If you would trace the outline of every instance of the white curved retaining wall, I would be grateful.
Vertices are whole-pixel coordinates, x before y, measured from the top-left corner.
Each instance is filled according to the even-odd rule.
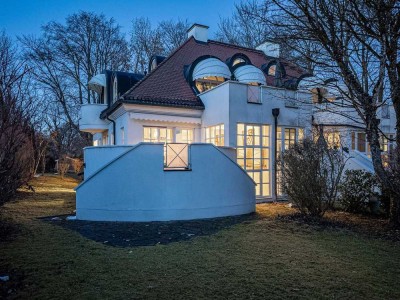
[[[91,176],[102,167],[113,160],[120,155],[125,152],[133,148],[135,146],[116,146],[110,145],[112,146],[90,146],[84,148],[84,159],[85,163],[84,174],[85,179]]]
[[[211,144],[191,144],[190,152],[191,171],[163,171],[163,145],[142,143],[121,155],[86,179],[76,190],[77,204],[76,203],[77,219],[100,221],[155,221],[182,220],[219,217],[251,213],[255,211],[255,183],[239,166]]]

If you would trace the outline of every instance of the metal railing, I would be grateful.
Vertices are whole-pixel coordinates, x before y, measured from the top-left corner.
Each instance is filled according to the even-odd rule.
[[[190,168],[189,155],[189,144],[183,143],[167,143],[165,146],[165,152],[164,169],[169,170],[189,170]]]

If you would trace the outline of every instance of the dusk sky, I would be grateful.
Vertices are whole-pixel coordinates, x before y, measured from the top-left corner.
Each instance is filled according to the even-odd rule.
[[[92,0],[78,1],[56,0],[52,1],[48,0],[0,0],[0,30],[4,29],[8,35],[13,36],[27,34],[32,34],[36,35],[40,34],[40,27],[47,22],[52,21],[64,22],[66,16],[81,10],[99,13],[103,13],[108,17],[113,17],[122,27],[122,31],[127,34],[130,32],[132,19],[143,16],[149,18],[153,25],[163,20],[174,19],[188,20],[191,23],[199,23],[210,26],[211,38],[217,30],[220,17],[227,17],[231,15],[234,9],[234,3],[238,1],[230,0],[219,1],[211,0],[194,1],[174,0],[169,1],[161,0],[143,1],[135,0],[120,0],[110,1]]]

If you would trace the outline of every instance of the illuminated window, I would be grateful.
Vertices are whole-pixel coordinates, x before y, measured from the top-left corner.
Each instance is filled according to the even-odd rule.
[[[222,77],[214,76],[208,76],[206,77],[205,77],[198,79],[195,80],[195,85],[197,89],[200,93],[206,91],[215,87],[224,82],[226,80]]]
[[[209,127],[206,128],[206,143],[212,143],[217,146],[224,146],[224,124],[222,124],[218,125]]]
[[[312,101],[314,104],[328,102],[328,101],[332,101],[335,99],[329,98],[328,100],[327,96],[328,92],[327,89],[323,88],[313,88],[311,89],[312,97]]]
[[[276,72],[276,65],[271,65],[268,69],[267,74],[271,76],[275,76]]]
[[[267,197],[271,196],[270,187],[270,125],[259,125],[239,123],[237,126],[237,162],[249,175],[257,183],[256,190],[256,195],[259,196]]]
[[[394,135],[392,134],[386,134],[386,136],[382,136],[381,139],[381,150],[384,152],[392,151],[394,147]]]
[[[191,129],[177,129],[176,132],[176,142],[179,143],[187,143],[189,144],[193,142],[193,130]]]
[[[233,61],[232,66],[234,66],[241,63],[246,63],[246,61],[242,58],[238,57],[240,58],[237,58]]]
[[[143,141],[146,142],[152,142],[157,143],[155,142],[166,143],[171,143],[173,140],[173,134],[172,129],[164,127],[143,127]]]
[[[107,131],[103,133],[102,136],[102,145],[107,145],[108,143],[108,131]]]
[[[288,149],[301,139],[305,138],[304,137],[304,129],[300,128],[284,128],[279,126],[277,129],[277,147],[276,151],[278,152],[278,159],[281,152]],[[283,194],[282,187],[282,176],[279,164],[278,163],[277,174],[277,192],[278,196]]]
[[[341,144],[341,141],[339,132],[333,131],[335,132],[328,132],[324,133],[324,136],[327,143],[330,148],[340,148]]]

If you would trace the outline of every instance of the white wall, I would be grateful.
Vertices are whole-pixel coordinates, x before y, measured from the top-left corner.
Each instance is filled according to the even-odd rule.
[[[202,128],[201,133],[202,137],[200,141],[205,142],[205,128],[208,127],[220,124],[224,124],[224,138],[225,146],[230,146],[230,137],[229,132],[230,128],[229,111],[229,83],[227,82],[211,90],[205,92],[200,95],[200,97],[205,106],[205,109],[202,116]]]
[[[218,217],[250,213],[255,211],[255,188],[254,183],[248,175],[236,164],[214,146],[209,144],[193,144],[190,148],[191,171],[163,171],[163,145],[142,143],[109,164],[103,169],[77,187],[76,191],[77,199],[77,218],[84,220],[123,221],[160,221]]]
[[[134,146],[93,146],[89,147],[84,147],[84,160],[85,164],[84,171],[84,177],[87,178],[92,175],[102,167],[120,155],[133,147]]]
[[[81,131],[93,133],[97,132],[101,132],[107,129],[107,125],[110,121],[100,119],[100,114],[103,110],[107,108],[107,104],[85,104],[81,105],[80,112],[79,128]]]

